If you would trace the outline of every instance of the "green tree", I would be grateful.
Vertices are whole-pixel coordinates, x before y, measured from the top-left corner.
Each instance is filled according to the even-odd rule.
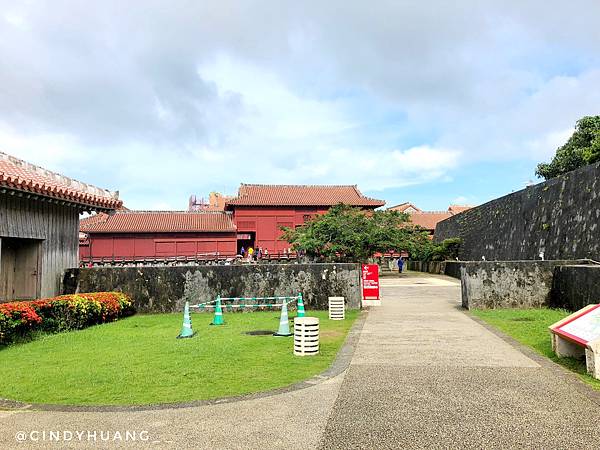
[[[453,238],[447,239],[439,243],[433,242],[427,234],[425,239],[415,239],[413,248],[409,249],[410,259],[418,261],[438,261],[453,260],[458,257],[458,251],[463,240],[459,238]]]
[[[458,253],[460,246],[462,243],[462,239],[458,238],[450,238],[445,240],[438,244],[435,244],[433,250],[431,254],[431,261],[438,261],[453,260],[458,258]]]
[[[296,251],[303,251],[310,256],[336,260],[347,259],[364,262],[378,252],[407,250],[411,252],[419,252],[422,245],[430,241],[427,232],[408,224],[409,218],[408,214],[390,210],[369,212],[343,204],[339,204],[332,207],[327,213],[317,216],[312,220],[295,229],[287,228],[281,228],[284,232],[281,239],[289,242]]]
[[[542,163],[537,166],[536,175],[542,177],[546,180],[595,162],[600,161],[600,116],[585,116],[577,122],[575,131],[566,143],[557,149],[556,154],[550,163]]]

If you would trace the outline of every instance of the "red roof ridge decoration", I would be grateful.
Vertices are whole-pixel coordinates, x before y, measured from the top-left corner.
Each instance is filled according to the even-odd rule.
[[[237,229],[233,221],[233,216],[230,212],[206,211],[143,211],[130,210],[126,211],[117,211],[112,214],[99,214],[80,220],[80,231],[87,233],[151,233],[162,232],[166,233],[177,232],[236,232]]]
[[[112,192],[65,176],[30,163],[0,151],[0,187],[16,191],[27,192],[38,195],[62,200],[96,209],[112,210],[122,206],[122,201],[118,197],[118,191]]]
[[[246,184],[242,183],[238,191],[238,196],[226,202],[226,206],[332,206],[339,203],[347,204],[352,206],[379,207],[385,205],[384,201],[367,197],[362,194],[356,185],[283,185],[261,184]]]
[[[191,214],[189,215],[200,214],[205,215],[214,214],[218,215],[223,214],[232,214],[231,212],[225,211],[209,210],[203,211],[175,210],[132,210],[129,209],[125,210],[119,210],[115,211],[115,214]]]

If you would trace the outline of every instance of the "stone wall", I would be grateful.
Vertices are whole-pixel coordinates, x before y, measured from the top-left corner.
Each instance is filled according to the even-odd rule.
[[[468,309],[474,308],[481,309],[506,308],[533,308],[550,305],[554,271],[556,267],[571,264],[575,261],[480,261],[476,262],[464,262],[461,266],[462,306]],[[580,265],[587,261],[578,261]]]
[[[358,264],[279,264],[240,266],[175,266],[153,267],[113,267],[70,269],[65,273],[64,284],[65,293],[103,291],[117,290],[127,293],[134,299],[136,309],[140,312],[170,312],[181,311],[185,300],[196,303],[215,299],[218,295],[232,297],[289,296],[302,292],[307,309],[327,309],[328,296],[342,296],[346,298],[347,308],[360,308],[360,269]]]
[[[557,308],[563,308],[572,311],[579,310],[587,305],[600,303],[600,266],[596,265],[566,265],[555,268],[550,302],[549,306]]]
[[[460,237],[463,241],[459,251],[460,260],[479,261],[484,257],[488,260],[539,260],[541,251],[547,260],[588,258],[600,261],[600,162],[494,200],[440,222],[436,227],[435,236],[437,241],[449,238]]]

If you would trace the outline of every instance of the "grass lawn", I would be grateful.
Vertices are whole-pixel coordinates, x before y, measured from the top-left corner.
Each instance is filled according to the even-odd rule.
[[[587,374],[585,361],[572,358],[559,358],[553,353],[550,334],[548,327],[572,313],[565,310],[542,308],[540,309],[505,309],[483,310],[471,310],[471,313],[522,343],[532,348],[544,356],[576,373],[594,388],[600,391],[600,382]]]
[[[181,328],[183,314],[139,315],[82,330],[42,336],[31,342],[13,345],[0,350],[0,397],[28,402],[89,405],[124,405],[179,402],[217,398],[268,390],[292,384],[321,372],[331,365],[359,311],[346,311],[346,321],[329,321],[327,311],[308,311],[306,315],[320,318],[320,355],[312,357],[294,357],[293,352],[293,337],[249,336],[244,332],[255,330],[278,330],[279,312],[225,313],[226,326],[209,326],[213,314],[205,313],[192,313],[192,325],[198,335],[191,339],[175,339]]]

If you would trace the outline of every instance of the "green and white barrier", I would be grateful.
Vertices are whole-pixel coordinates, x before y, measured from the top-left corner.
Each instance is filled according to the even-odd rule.
[[[196,308],[202,311],[214,308],[214,318],[211,325],[219,326],[225,324],[223,316],[224,309],[231,311],[236,308],[243,309],[249,308],[250,310],[260,308],[281,308],[281,314],[279,328],[277,332],[273,336],[292,336],[289,329],[288,312],[288,305],[295,302],[297,310],[297,317],[305,317],[305,311],[302,292],[295,296],[248,297],[222,297],[218,296],[215,300],[191,305],[187,302],[185,303],[184,314],[184,322],[182,331],[178,337],[193,337],[194,334],[191,328],[190,308]],[[226,301],[251,302],[253,303],[222,304]],[[266,303],[270,300],[274,300],[274,303]]]

